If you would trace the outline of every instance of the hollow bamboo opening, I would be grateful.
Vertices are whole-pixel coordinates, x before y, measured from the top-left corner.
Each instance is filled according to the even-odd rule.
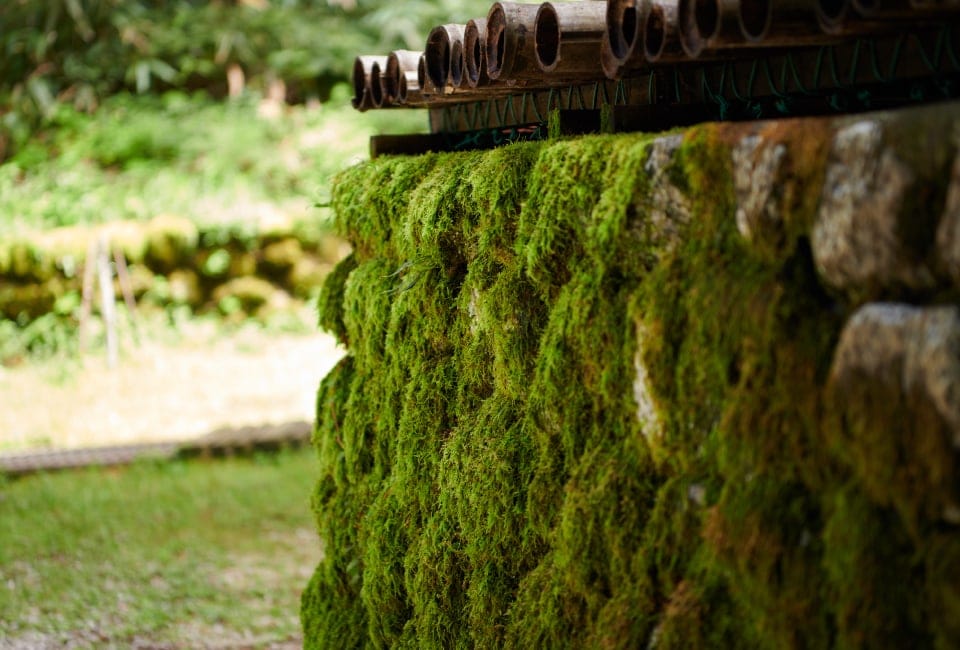
[[[739,7],[739,21],[742,32],[747,40],[757,41],[763,39],[769,30],[772,13],[772,0],[740,0]]]
[[[647,59],[653,61],[658,59],[662,53],[665,45],[666,37],[666,26],[663,8],[660,4],[654,4],[650,9],[646,21],[644,35],[644,54]]]
[[[480,83],[485,71],[484,44],[486,36],[486,19],[472,19],[466,23],[464,35],[464,62],[466,81],[470,87],[475,87]]]
[[[538,11],[535,24],[535,50],[538,62],[542,68],[547,69],[554,67],[559,59],[561,35],[559,21],[555,9],[547,3],[543,3]]]
[[[424,53],[426,58],[426,73],[432,84],[439,90],[445,87],[449,73],[450,53],[449,37],[444,26],[437,26],[429,33]]]
[[[506,16],[503,8],[499,3],[494,5],[487,19],[486,60],[488,76],[492,79],[497,79],[501,74],[506,45]]]

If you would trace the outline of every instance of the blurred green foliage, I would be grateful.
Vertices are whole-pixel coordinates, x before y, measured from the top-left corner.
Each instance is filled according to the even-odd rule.
[[[485,15],[490,3],[477,0],[424,0],[400,3],[370,0],[4,0],[0,22],[0,161],[21,147],[35,130],[58,118],[60,105],[67,103],[83,111],[93,111],[105,97],[124,90],[143,94],[174,89],[203,90],[216,97],[227,93],[227,71],[232,67],[243,71],[247,86],[262,90],[278,79],[284,81],[288,100],[298,101],[311,97],[326,99],[335,82],[346,79],[354,56],[367,52],[385,52],[398,47],[421,49],[432,25]]]
[[[292,106],[268,115],[254,92],[231,101],[214,101],[204,94],[168,91],[161,96],[120,94],[107,98],[94,115],[86,114],[66,104],[58,106],[47,127],[0,166],[0,238],[13,233],[62,226],[133,219],[144,222],[160,214],[176,214],[197,223],[255,223],[274,211],[295,215],[312,211],[311,199],[328,197],[329,177],[353,161],[364,158],[370,135],[388,126],[394,133],[426,129],[427,118],[422,111],[396,111],[361,114],[349,108],[346,84],[334,88],[332,102],[321,107]]]

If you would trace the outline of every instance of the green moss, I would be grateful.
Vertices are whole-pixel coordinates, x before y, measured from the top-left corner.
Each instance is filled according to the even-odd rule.
[[[46,284],[26,284],[0,283],[0,316],[13,320],[23,319],[32,320],[52,311],[58,295],[64,290],[61,283],[51,282]]]
[[[923,568],[913,555],[909,538],[893,511],[875,506],[859,490],[848,488],[840,491],[827,504],[828,514],[823,537],[826,548],[823,560],[829,591],[824,594],[835,603],[836,645],[840,648],[883,647],[930,647],[930,638],[924,621],[926,604],[922,598]]]
[[[265,246],[260,253],[259,271],[266,277],[281,282],[285,281],[293,268],[302,257],[304,253],[301,243],[297,239],[290,237],[286,237]]]
[[[279,290],[268,281],[250,276],[233,279],[217,288],[213,293],[213,300],[218,304],[222,304],[226,301],[235,301],[244,312],[251,314],[270,303]],[[193,279],[196,284],[196,275],[189,274]],[[187,272],[174,272],[183,273],[185,277]]]
[[[357,263],[355,254],[351,254],[338,263],[327,277],[321,288],[317,303],[320,326],[325,330],[335,335],[340,343],[345,346],[350,346],[350,342],[344,321],[344,293],[346,282],[350,275],[355,270]]]
[[[179,267],[192,258],[196,251],[199,238],[197,227],[189,219],[168,215],[155,217],[148,225],[146,235],[146,250],[144,258],[145,262],[151,269],[163,273],[168,273]]]
[[[819,194],[829,129],[818,121],[764,133],[789,148],[780,200],[786,237],[775,246],[744,242],[736,226],[730,143],[739,141],[729,127],[705,126],[685,131],[677,149],[643,135],[590,137],[510,146],[487,152],[379,159],[343,172],[334,191],[337,229],[356,251],[327,278],[320,300],[321,323],[349,347],[350,355],[320,386],[316,441],[321,471],[314,508],[328,553],[304,595],[305,646],[774,648],[891,646],[908,641],[949,648],[956,640],[958,537],[939,520],[943,506],[897,478],[929,466],[911,458],[904,469],[884,455],[882,473],[868,472],[856,439],[880,454],[900,437],[830,397],[826,378],[844,310],[819,286],[807,238],[817,203],[804,190]],[[659,196],[678,200],[666,218]],[[953,478],[952,466],[934,475],[937,481]]]

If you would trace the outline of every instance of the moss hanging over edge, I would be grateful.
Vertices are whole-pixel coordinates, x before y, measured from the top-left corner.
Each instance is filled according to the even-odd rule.
[[[700,126],[679,136],[603,136],[507,147],[489,152],[378,160],[346,172],[335,190],[339,229],[355,244],[354,257],[331,275],[322,295],[321,322],[346,341],[353,355],[325,381],[318,398],[317,446],[322,470],[315,505],[328,553],[303,596],[306,647],[385,646],[414,647],[856,647],[914,640],[920,647],[956,645],[958,535],[927,520],[917,524],[864,491],[823,389],[844,311],[819,284],[807,240],[817,203],[802,190],[821,187],[828,129],[821,120],[763,132],[791,150],[784,193],[785,239],[751,245],[737,232],[730,152],[743,127]]]

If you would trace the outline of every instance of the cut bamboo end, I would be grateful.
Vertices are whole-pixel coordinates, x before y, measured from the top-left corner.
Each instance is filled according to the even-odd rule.
[[[409,50],[394,50],[388,56],[383,78],[384,92],[388,101],[402,104],[406,102],[406,94],[403,87],[403,81],[406,76],[412,74],[415,87],[419,91],[419,86],[416,82],[416,72],[421,52]]]
[[[652,3],[643,22],[643,46],[644,56],[647,61],[654,64],[681,61],[686,57],[681,43],[678,25],[678,6],[676,0],[666,0]]]
[[[821,19],[818,15],[818,0],[739,0],[739,23],[745,41],[748,46],[773,47],[783,47],[799,45],[822,45],[837,41],[837,37],[823,32]]]
[[[852,5],[857,14],[866,18],[882,20],[885,19],[897,19],[909,16],[914,16],[919,13],[909,0],[852,0]]]
[[[611,53],[618,62],[622,63],[628,60],[638,48],[636,48],[642,36],[641,29],[643,6],[635,0],[608,0],[606,10],[606,20],[607,36]]]
[[[374,107],[373,89],[371,79],[372,69],[375,62],[380,66],[385,66],[387,57],[383,56],[362,55],[355,58],[353,68],[352,78],[354,93],[351,103],[356,110],[364,111]],[[380,95],[379,81],[378,77],[378,88],[376,92]]]
[[[421,92],[425,95],[432,95],[438,92],[438,90],[431,80],[427,72],[426,58],[425,54],[422,53],[418,61],[417,72],[417,82]]]
[[[843,31],[846,18],[851,12],[851,4],[850,0],[817,0],[814,8],[816,18],[822,32],[828,34],[837,34]]]
[[[679,0],[678,7],[678,23],[683,49],[689,57],[696,58],[703,52],[707,41],[718,31],[719,21],[719,12],[715,0]]]
[[[765,39],[770,31],[773,14],[772,5],[776,0],[740,0],[738,18],[742,34],[747,41],[758,42]],[[811,19],[813,15],[811,10]]]
[[[423,96],[420,90],[420,87],[416,79],[416,72],[412,73],[405,73],[400,78],[398,88],[398,101],[404,105],[417,103],[423,100]]]
[[[594,78],[603,71],[598,55],[607,29],[606,16],[606,5],[599,2],[581,2],[543,2],[537,11],[534,24],[534,50],[537,64],[544,73],[571,79],[586,77]]]
[[[469,87],[473,88],[483,85],[489,81],[486,68],[485,44],[487,31],[486,27],[487,23],[486,18],[476,18],[467,22],[464,33],[464,54],[465,82]]]
[[[448,24],[434,27],[428,36],[424,53],[426,60],[426,73],[434,87],[441,93],[448,84],[459,85],[459,79],[457,84],[453,84],[453,80],[451,74],[455,68],[459,78],[460,65],[459,59],[461,50],[465,26],[460,24]],[[458,60],[454,64],[454,56],[455,52]]]
[[[371,105],[375,108],[381,108],[385,106],[384,97],[384,87],[382,77],[382,69],[386,67],[386,57],[380,57],[382,60],[382,67],[381,60],[377,60],[372,63],[370,68],[369,83]]]
[[[491,80],[522,80],[535,79],[542,73],[536,64],[532,34],[539,5],[504,2],[497,2],[492,6],[487,18],[486,58],[488,75]]]

